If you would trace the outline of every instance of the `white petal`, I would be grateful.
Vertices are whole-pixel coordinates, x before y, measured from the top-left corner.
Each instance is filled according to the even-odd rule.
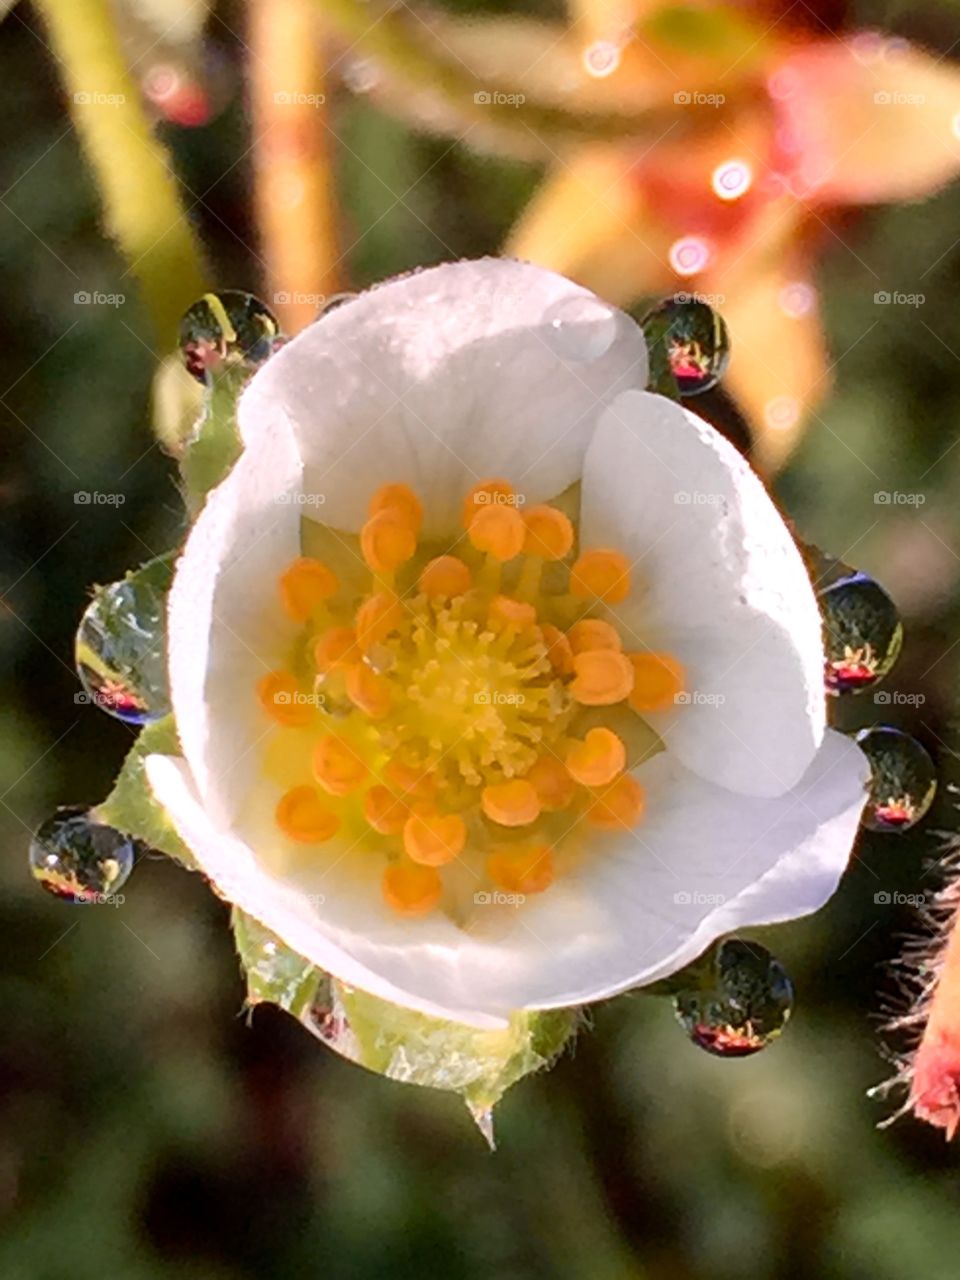
[[[461,497],[476,481],[496,475],[510,480],[531,502],[553,497],[579,477],[583,455],[601,409],[618,391],[647,384],[647,352],[641,330],[631,319],[564,278],[530,264],[490,259],[446,264],[385,283],[329,313],[276,354],[252,380],[240,402],[239,417],[244,437],[251,441],[281,418],[290,422],[306,465],[306,490],[323,496],[322,519],[339,528],[355,532],[364,519],[368,497],[380,484],[403,481],[428,498],[426,532],[441,535],[457,526]]]
[[[584,472],[581,545],[619,547],[633,563],[634,590],[614,612],[628,643],[639,649],[669,650],[686,665],[691,703],[648,718],[674,753],[699,775],[749,795],[783,795],[802,777],[823,738],[825,723],[821,622],[814,591],[790,533],[760,481],[732,445],[695,414],[663,397],[631,391],[619,398],[603,416],[587,454]]]
[[[703,781],[663,752],[638,773],[648,793],[650,816],[638,832],[614,839],[539,898],[517,908],[478,908],[489,913],[472,932],[461,931],[443,916],[408,922],[392,916],[373,893],[353,896],[340,859],[316,883],[326,889],[324,900],[268,876],[244,841],[216,829],[198,802],[182,762],[150,756],[146,768],[155,793],[221,893],[251,913],[306,958],[356,986],[420,1011],[482,1026],[516,1008],[558,1007],[591,1001],[664,977],[693,960],[717,937],[736,928],[785,920],[815,910],[831,895],[846,864],[856,831],[868,770],[857,745],[831,732],[807,775],[790,794],[776,799],[749,799]]]
[[[296,628],[283,617],[275,585],[280,572],[300,553],[300,465],[290,430],[279,420],[248,446],[222,485],[212,492],[191,531],[178,564],[168,604],[169,670],[173,705],[181,744],[202,797],[218,821],[231,818],[261,764],[254,746],[264,727],[255,692],[256,681],[278,664]]]

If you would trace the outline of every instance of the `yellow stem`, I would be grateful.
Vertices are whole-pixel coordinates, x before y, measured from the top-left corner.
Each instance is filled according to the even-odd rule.
[[[142,106],[140,91],[128,69],[108,0],[36,0],[60,67],[77,133],[100,188],[106,232],[115,240],[128,263],[128,271],[137,278],[160,352],[174,349],[179,319],[188,306],[207,290],[209,278],[195,234],[184,211],[167,151],[154,135]]]

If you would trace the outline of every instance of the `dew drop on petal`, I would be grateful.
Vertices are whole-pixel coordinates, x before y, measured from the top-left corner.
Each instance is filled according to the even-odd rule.
[[[712,976],[704,975],[703,984],[675,995],[676,1016],[694,1044],[715,1055],[725,1057],[748,1056],[764,1048],[780,1035],[791,1013],[794,1002],[793,985],[781,965],[770,952],[757,943],[728,938],[717,947],[713,957]]]
[[[682,395],[692,396],[711,390],[725,373],[730,357],[730,344],[727,328],[721,316],[704,301],[678,294],[661,303],[644,317],[642,326],[652,352],[661,346]]]
[[[825,683],[827,692],[835,695],[860,691],[871,687],[891,669],[899,654],[902,642],[902,625],[895,605],[878,583],[864,573],[855,572],[840,579],[819,593],[825,660]]]
[[[868,801],[862,813],[861,823],[871,830],[883,832],[906,831],[921,820],[929,810],[936,794],[937,784],[935,765],[929,754],[919,742],[908,734],[889,726],[878,726],[860,731],[856,740],[870,762],[871,776]]]
[[[719,199],[726,201],[733,201],[745,195],[752,185],[753,175],[751,166],[745,161],[737,159],[725,162],[715,168],[711,178],[711,187]]]
[[[111,827],[94,822],[85,806],[65,806],[60,808],[38,828],[30,843],[29,862],[32,875],[48,893],[74,904],[98,902],[112,894],[125,883],[134,865],[135,852],[133,839]]]
[[[279,335],[278,322],[265,304],[250,293],[225,289],[218,294],[207,294],[187,310],[180,324],[179,343],[181,354],[187,370],[200,381],[206,383],[215,371],[223,366],[240,365],[255,369],[274,353]]]
[[[169,566],[155,562],[122,580],[97,589],[80,622],[75,641],[75,661],[84,692],[76,696],[78,701],[89,701],[116,718],[138,726],[166,715],[170,709],[166,675],[165,638],[165,588],[162,577],[169,576]]]
[[[712,256],[711,248],[707,241],[698,236],[685,236],[673,242],[668,253],[669,265],[680,276],[691,276],[704,271],[710,263]]]
[[[583,65],[586,72],[594,78],[604,78],[614,73],[620,65],[621,55],[619,46],[611,41],[601,40],[592,44],[583,53]]]
[[[611,349],[617,337],[619,326],[618,310],[590,295],[578,295],[565,298],[548,308],[544,314],[545,338],[550,347],[564,359],[587,362],[601,358]]]

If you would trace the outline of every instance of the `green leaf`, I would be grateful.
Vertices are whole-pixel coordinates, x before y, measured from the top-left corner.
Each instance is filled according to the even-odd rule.
[[[226,367],[215,375],[204,399],[203,407],[194,436],[185,447],[180,465],[187,506],[195,515],[207,493],[224,479],[243,450],[236,420],[236,407],[241,392],[252,372],[243,365]]]
[[[144,760],[150,754],[181,755],[174,719],[172,714],[144,727],[126,758],[113,789],[109,795],[95,811],[97,820],[133,836],[148,845],[169,855],[189,869],[196,869],[197,864],[191,852],[176,833],[164,809],[154,798],[144,771]]]

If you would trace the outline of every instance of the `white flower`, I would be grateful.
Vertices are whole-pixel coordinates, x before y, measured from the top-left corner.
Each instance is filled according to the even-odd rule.
[[[149,757],[152,788],[221,895],[256,917],[302,955],[347,983],[414,1009],[479,1026],[501,1025],[508,1011],[583,1003],[672,974],[727,931],[813,912],[834,892],[856,832],[868,769],[856,745],[825,729],[820,621],[814,593],[790,534],[759,481],[731,445],[689,410],[647,392],[645,340],[632,320],[560,277],[527,264],[490,260],[448,264],[384,284],[327,315],[274,356],[245,390],[238,413],[246,452],[198,517],[177,570],[168,613],[172,697],[184,758]],[[570,595],[568,564],[511,554],[515,531],[543,523],[539,549],[562,555],[566,518],[532,511],[555,498],[578,526],[579,550],[608,549],[577,564]],[[446,553],[463,559],[436,572],[433,601],[410,585],[428,560]],[[539,625],[549,619],[566,629],[585,612],[601,622],[575,633],[575,677],[567,642]],[[356,610],[377,589],[395,612],[380,626]],[[464,535],[464,496],[493,476],[511,483],[478,490]],[[339,666],[345,626],[362,636]],[[412,791],[411,751],[430,774]],[[533,784],[522,780],[538,754],[547,762]],[[386,515],[369,524],[368,505],[376,493]],[[615,775],[607,800],[598,809],[596,788]]]

